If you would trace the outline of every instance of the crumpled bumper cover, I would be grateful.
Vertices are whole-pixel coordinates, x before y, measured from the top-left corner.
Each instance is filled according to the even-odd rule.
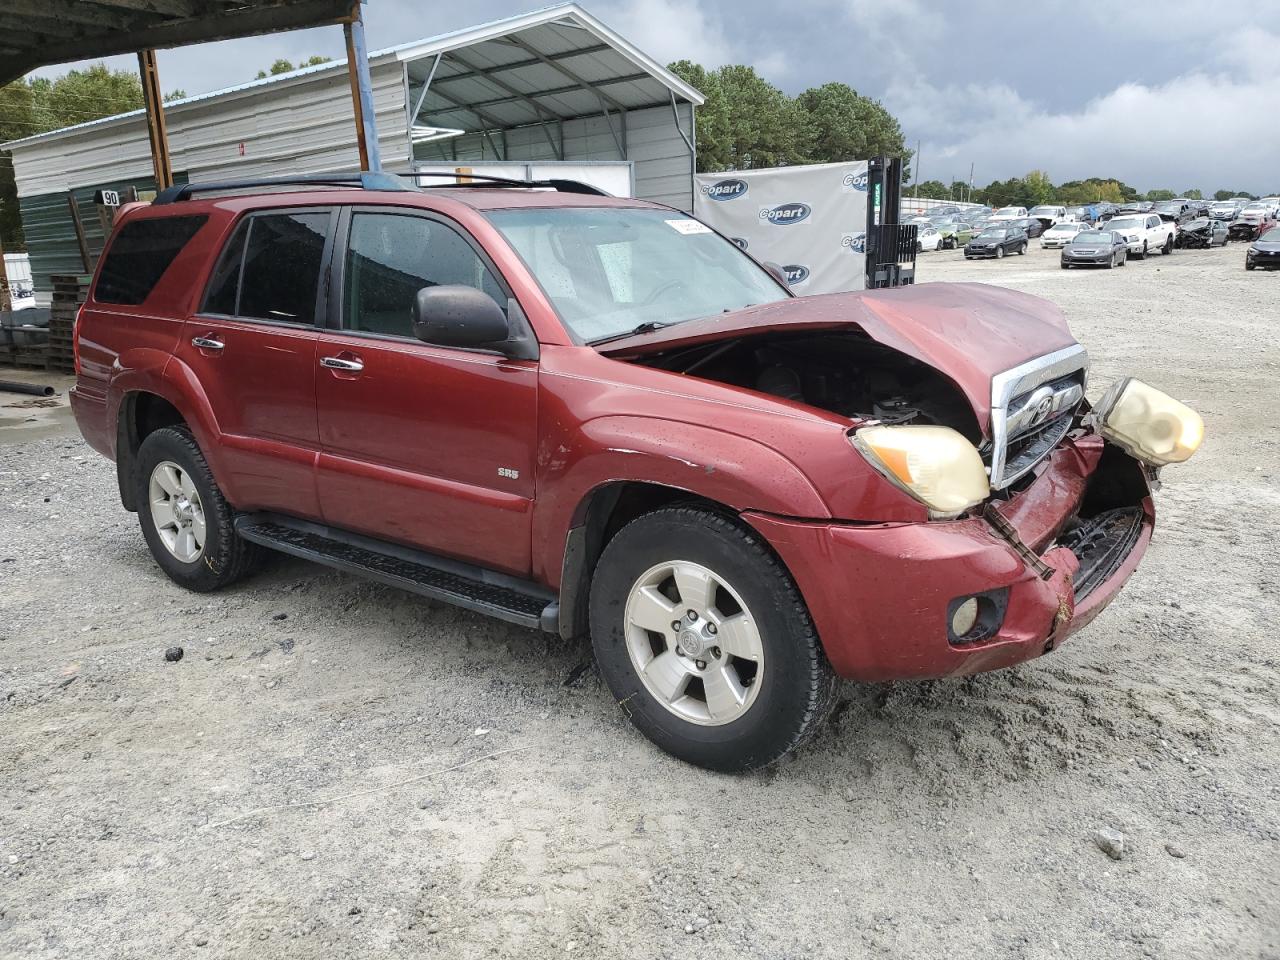
[[[965,675],[1010,666],[1046,653],[1089,622],[1112,600],[1139,564],[1153,533],[1154,511],[1146,476],[1140,463],[1111,448],[1105,458],[1102,438],[1089,434],[1065,441],[1037,467],[1034,481],[996,509],[1015,533],[1013,540],[984,518],[913,524],[853,525],[823,521],[809,522],[748,512],[743,518],[765,537],[788,567],[806,601],[831,664],[839,675],[864,682]],[[1082,561],[1072,549],[1088,549],[1078,531],[1063,535],[1085,508],[1094,511],[1096,502],[1110,511],[1126,511],[1135,518],[1132,529],[1108,543],[1103,575],[1078,589],[1074,580]],[[1007,603],[999,628],[980,642],[957,644],[948,641],[947,609],[952,599],[1007,589]],[[1097,556],[1085,557],[1089,571],[1098,571]]]

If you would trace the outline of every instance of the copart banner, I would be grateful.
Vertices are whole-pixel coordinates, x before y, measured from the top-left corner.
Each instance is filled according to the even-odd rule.
[[[761,260],[775,262],[783,268],[793,291],[799,295],[863,289],[865,282],[865,234],[867,221],[868,165],[866,161],[776,168],[695,175],[694,214]]]

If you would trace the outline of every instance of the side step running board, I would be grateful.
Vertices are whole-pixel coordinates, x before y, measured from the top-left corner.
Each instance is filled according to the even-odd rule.
[[[530,628],[558,633],[559,608],[555,592],[535,583],[435,555],[319,524],[275,514],[257,513],[237,516],[234,528],[246,540],[289,554]]]

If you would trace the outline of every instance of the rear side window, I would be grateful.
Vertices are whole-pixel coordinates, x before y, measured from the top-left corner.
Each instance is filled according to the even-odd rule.
[[[213,276],[204,307],[205,312],[256,319],[305,324],[314,324],[318,289],[331,217],[327,212],[257,214],[239,227],[225,249]]]
[[[102,266],[93,296],[98,302],[125,305],[140,305],[145,301],[180,252],[208,219],[203,214],[134,220],[124,225],[114,239]]]

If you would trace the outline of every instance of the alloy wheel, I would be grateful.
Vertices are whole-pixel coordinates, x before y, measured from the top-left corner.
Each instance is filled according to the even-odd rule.
[[[160,539],[166,548],[175,558],[184,563],[193,563],[203,554],[207,529],[204,511],[200,496],[190,475],[181,467],[171,461],[160,461],[153,470],[149,482],[149,500],[151,516]]]
[[[630,590],[624,612],[624,635],[630,661],[646,690],[667,710],[684,720],[704,726],[720,726],[738,720],[754,704],[765,669],[763,646],[757,622],[734,588],[710,569],[693,562],[677,560],[656,564],[639,577]]]

